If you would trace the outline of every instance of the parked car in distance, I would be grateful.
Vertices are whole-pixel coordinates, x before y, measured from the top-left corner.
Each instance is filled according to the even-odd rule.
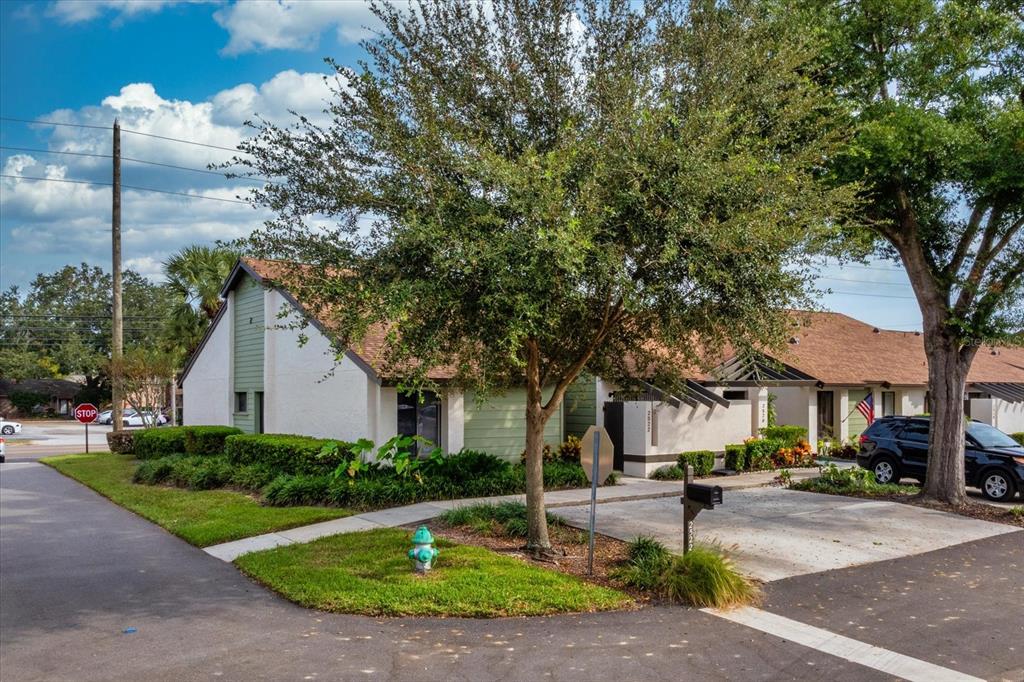
[[[112,424],[113,419],[112,414],[112,410],[106,410],[99,413],[96,419],[96,423],[110,425],[108,424]]]
[[[22,424],[18,422],[0,419],[0,434],[7,436],[20,433],[22,429]]]
[[[912,478],[923,482],[926,477],[930,420],[922,417],[884,417],[874,421],[860,437],[860,451],[857,457],[858,465],[872,471],[878,483],[898,483],[901,478]],[[966,425],[965,470],[966,485],[979,488],[987,499],[1004,502],[1012,500],[1018,491],[1024,491],[1024,447],[998,429],[982,422],[970,421]]]
[[[160,414],[155,415],[151,412],[146,412],[140,413],[134,410],[129,410],[124,413],[123,421],[123,425],[129,427],[150,425],[154,423],[154,418],[157,425],[163,425],[167,423],[167,419],[164,415]]]

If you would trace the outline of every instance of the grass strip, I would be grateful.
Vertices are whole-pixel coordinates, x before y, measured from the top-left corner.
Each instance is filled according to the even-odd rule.
[[[628,595],[480,547],[454,544],[438,539],[440,554],[433,569],[425,575],[416,575],[406,554],[411,546],[409,530],[388,528],[331,536],[310,543],[285,546],[241,556],[234,563],[249,576],[302,606],[329,611],[379,616],[446,616],[479,617],[530,616],[569,612],[586,612],[626,608],[634,602]]]
[[[157,524],[192,544],[201,547],[346,516],[352,514],[349,510],[316,506],[274,507],[263,506],[246,494],[227,490],[194,491],[185,489],[136,484],[131,481],[138,461],[133,456],[102,453],[63,455],[39,460],[63,474],[80,482],[117,504]]]

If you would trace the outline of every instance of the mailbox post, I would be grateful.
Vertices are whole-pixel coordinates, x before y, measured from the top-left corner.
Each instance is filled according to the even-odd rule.
[[[694,539],[693,522],[701,510],[714,508],[723,502],[722,487],[693,483],[693,470],[691,465],[687,465],[685,471],[683,495],[681,499],[684,514],[683,543],[684,554],[692,549]]]

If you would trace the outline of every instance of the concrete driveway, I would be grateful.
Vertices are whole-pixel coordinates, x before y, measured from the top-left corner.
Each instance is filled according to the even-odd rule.
[[[697,541],[715,542],[728,549],[741,569],[751,576],[768,581],[919,554],[967,542],[1020,530],[1016,528],[893,502],[866,500],[773,488],[726,491],[724,506],[701,513],[696,522]],[[677,497],[604,504],[597,507],[597,529],[602,533],[628,541],[640,535],[652,535],[679,552],[682,548],[682,505]],[[556,513],[578,527],[586,528],[589,506],[559,508]]]

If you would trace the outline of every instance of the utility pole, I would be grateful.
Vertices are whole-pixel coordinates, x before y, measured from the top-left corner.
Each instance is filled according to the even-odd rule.
[[[112,384],[112,422],[114,430],[123,429],[123,399],[121,375],[121,364],[123,356],[122,268],[121,259],[121,152],[119,123],[116,118],[113,127],[113,149],[112,153],[113,167],[112,211],[112,326],[111,357],[113,370],[111,378]]]

